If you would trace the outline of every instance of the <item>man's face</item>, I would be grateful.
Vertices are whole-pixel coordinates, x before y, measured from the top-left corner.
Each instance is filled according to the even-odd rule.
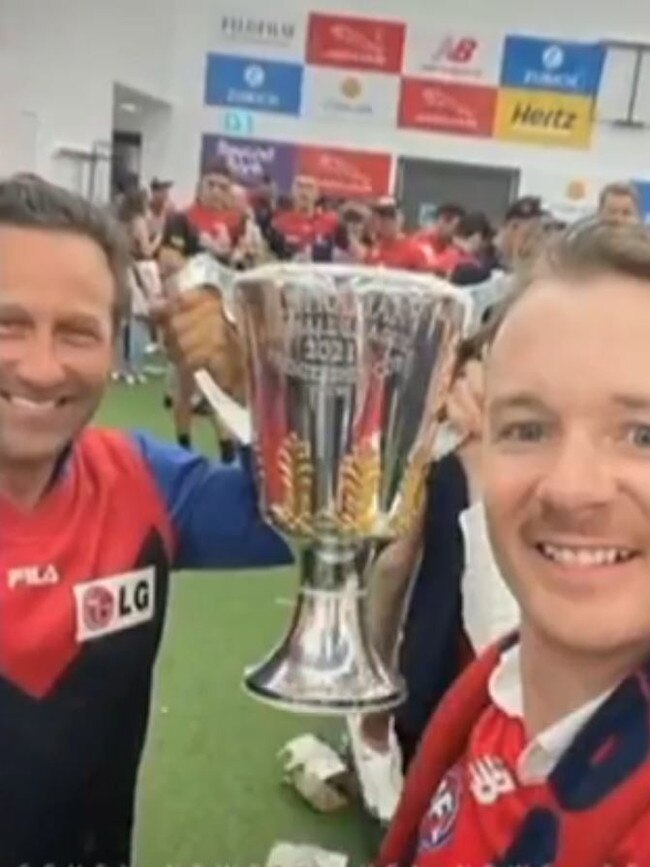
[[[605,197],[602,203],[599,211],[599,215],[602,220],[619,224],[637,224],[641,222],[637,204],[634,198],[628,194],[624,193],[608,193]]]
[[[294,180],[293,193],[294,207],[298,210],[310,210],[314,208],[318,197],[318,188],[315,180],[308,176],[299,176]]]
[[[150,206],[153,210],[162,211],[167,207],[169,199],[169,189],[166,187],[159,187],[152,190],[150,196]]]
[[[529,218],[513,219],[508,221],[504,226],[501,233],[501,249],[510,262],[529,259],[532,252],[536,250],[542,234],[542,219],[534,216]]]
[[[115,291],[114,281],[103,251],[90,239],[71,233],[0,226],[0,463],[41,466],[54,461],[67,444],[92,417],[102,397],[113,361],[113,332],[112,313]]]
[[[373,215],[373,229],[374,233],[379,240],[389,240],[394,238],[398,235],[400,227],[400,221],[399,214],[389,210],[385,211],[375,211]]]
[[[442,214],[436,221],[436,227],[439,238],[445,241],[450,241],[453,237],[460,221],[460,217],[456,215],[446,215]]]
[[[626,277],[605,275],[583,279],[579,286],[551,280],[532,288],[511,311],[498,334],[487,363],[484,453],[484,496],[497,562],[522,607],[523,622],[559,644],[579,652],[594,653],[636,648],[650,642],[650,364],[650,285]]]
[[[216,209],[223,209],[229,206],[231,190],[231,183],[229,178],[224,175],[217,173],[211,173],[203,176],[201,180],[199,195],[200,202],[204,207]]]

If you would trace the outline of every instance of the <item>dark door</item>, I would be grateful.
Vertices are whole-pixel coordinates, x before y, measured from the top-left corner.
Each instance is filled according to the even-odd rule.
[[[437,207],[448,202],[458,203],[470,210],[482,210],[496,223],[501,222],[509,203],[517,196],[520,174],[518,169],[404,158],[400,158],[398,163],[397,182],[397,194],[404,210],[407,225],[412,228],[427,224],[433,216]]]

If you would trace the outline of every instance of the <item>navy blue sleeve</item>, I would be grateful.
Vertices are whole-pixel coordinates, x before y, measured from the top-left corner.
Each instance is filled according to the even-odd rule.
[[[263,521],[258,510],[256,490],[250,463],[250,451],[243,450],[239,461],[232,464],[222,464],[176,446],[161,442],[144,433],[132,433],[135,443],[163,495],[178,541],[173,568],[248,568],[287,564],[293,560],[290,549],[277,533]]]

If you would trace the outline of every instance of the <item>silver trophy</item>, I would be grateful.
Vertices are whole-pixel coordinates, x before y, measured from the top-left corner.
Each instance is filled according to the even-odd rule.
[[[425,478],[433,452],[437,418],[451,375],[457,343],[469,316],[468,304],[460,292],[441,280],[405,272],[361,267],[282,264],[265,266],[237,276],[225,292],[245,340],[248,396],[262,515],[296,548],[301,586],[287,635],[263,662],[245,671],[244,686],[256,698],[292,711],[343,714],[393,708],[404,699],[404,684],[382,662],[370,639],[367,618],[368,579],[379,551],[410,527],[425,499]],[[220,413],[227,421],[230,412],[202,373],[203,387],[221,400]],[[224,285],[224,275],[190,281]]]

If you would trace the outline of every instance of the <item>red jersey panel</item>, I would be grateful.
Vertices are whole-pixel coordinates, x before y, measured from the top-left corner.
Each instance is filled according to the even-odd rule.
[[[232,242],[236,243],[241,233],[242,221],[240,214],[236,211],[231,209],[212,209],[196,203],[187,210],[187,216],[194,228],[200,233],[204,233],[214,237],[218,236],[223,229],[227,231]]]
[[[548,784],[520,785],[516,774],[517,762],[527,743],[522,720],[511,718],[492,705],[484,713],[474,729],[465,759],[448,772],[440,784],[421,823],[415,867],[481,867],[501,863],[518,831],[529,816],[560,808],[557,798]],[[642,867],[650,863],[650,815],[626,837],[608,860],[608,867]],[[548,851],[549,864],[554,863],[554,853]],[[522,867],[538,867],[527,863],[522,862]]]
[[[135,448],[125,448],[127,440],[119,434],[86,432],[78,441],[58,482],[33,512],[24,513],[0,497],[0,576],[7,576],[0,584],[0,674],[32,697],[43,697],[66,671],[95,630],[98,636],[106,633],[104,628],[125,615],[126,594],[134,591],[137,581],[132,572],[143,543],[143,528],[157,528],[167,544],[171,561],[172,530],[164,503]],[[116,578],[113,583],[104,585],[104,593],[95,593],[96,619],[90,612],[93,604],[89,581]],[[107,540],[119,539],[121,545],[107,544]],[[138,521],[133,520],[133,508],[137,509]],[[121,603],[123,611],[111,609]],[[100,609],[103,594],[104,612]]]
[[[338,218],[336,214],[329,212],[317,212],[311,215],[298,211],[284,211],[277,214],[273,220],[273,227],[281,234],[288,244],[298,250],[302,250],[310,246],[319,238],[323,239],[330,238],[334,233],[338,225]]]
[[[426,249],[412,237],[404,235],[398,235],[395,239],[377,241],[369,250],[366,257],[366,265],[381,265],[391,268],[418,271],[428,271],[432,269],[433,261]]]
[[[449,247],[451,242],[441,237],[439,233],[436,229],[424,229],[414,234],[414,239],[419,243],[427,247],[431,252],[431,254],[436,256],[441,254]]]

